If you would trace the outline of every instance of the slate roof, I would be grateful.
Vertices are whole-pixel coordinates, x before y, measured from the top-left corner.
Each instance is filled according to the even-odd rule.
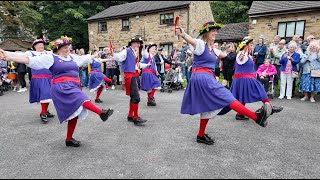
[[[0,44],[0,48],[5,50],[12,51],[23,51],[30,50],[31,48],[32,42],[29,42],[18,39],[9,39],[2,41]]]
[[[320,1],[253,1],[253,2],[249,11],[249,16],[264,16],[276,13],[287,12],[285,13],[298,11],[315,10],[320,9]]]
[[[112,6],[97,14],[87,19],[87,21],[92,21],[102,19],[110,19],[119,17],[124,16],[132,15],[145,14],[152,12],[164,10],[176,9],[177,8],[184,7],[188,6],[191,2],[192,1],[139,1],[137,2],[129,3],[113,6]]]
[[[249,23],[245,22],[243,23],[239,23],[225,24],[225,27],[219,30],[219,32],[217,35],[215,40],[218,41],[240,41],[246,36],[248,36],[249,32]]]

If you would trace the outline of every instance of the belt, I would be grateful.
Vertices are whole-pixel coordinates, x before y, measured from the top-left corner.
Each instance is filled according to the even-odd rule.
[[[52,79],[52,84],[60,83],[62,82],[66,82],[70,81],[75,82],[80,85],[80,82],[78,78],[66,76],[61,76],[63,77],[60,77]]]
[[[207,68],[200,67],[198,68],[194,68],[192,69],[192,73],[194,73],[201,72],[210,74],[214,76],[216,75],[214,73],[211,69]]]
[[[52,75],[46,74],[38,74],[36,75],[32,75],[32,79],[45,78],[52,78]]]
[[[243,73],[236,73],[238,74],[234,74],[234,78],[256,78],[256,74],[254,73],[255,74],[250,73],[252,74],[247,73],[241,74]]]
[[[91,73],[96,72],[101,72],[98,70],[91,70]]]

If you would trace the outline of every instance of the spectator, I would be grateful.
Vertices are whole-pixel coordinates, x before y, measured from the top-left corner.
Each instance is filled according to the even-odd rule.
[[[154,57],[155,62],[157,67],[157,70],[160,76],[161,81],[161,85],[163,88],[163,82],[165,78],[164,76],[165,72],[165,66],[166,62],[168,64],[172,64],[169,60],[164,57],[163,53],[163,49],[161,46],[159,49],[158,47],[158,51],[157,53]]]
[[[274,85],[277,86],[278,84],[278,82],[280,78],[280,70],[281,64],[279,63],[280,59],[284,53],[285,51],[285,46],[286,42],[283,38],[278,44],[278,46],[271,48],[270,49],[270,53],[273,58],[273,61],[270,62],[275,66],[277,70],[277,74],[274,77]]]
[[[267,48],[265,44],[264,45],[264,40],[263,38],[259,38],[258,40],[258,44],[256,45],[254,49],[253,54],[256,60],[255,65],[255,69],[256,69],[261,65],[264,63],[265,57],[267,52]]]
[[[20,90],[17,91],[18,93],[27,91],[26,84],[25,76],[27,72],[27,66],[24,64],[18,63],[14,63],[14,65],[16,68],[16,70],[18,74],[18,79],[21,87]]]
[[[265,59],[264,64],[263,64],[259,66],[257,71],[258,77],[257,77],[260,82],[261,82],[265,89],[266,93],[268,93],[269,85],[269,81],[272,81],[273,79],[273,75],[277,74],[277,71],[275,66],[271,64],[271,63],[270,59]]]
[[[217,43],[212,43],[212,47],[210,48],[214,51],[212,51],[215,55],[217,59],[215,65],[215,75],[216,77],[220,77],[221,65],[220,67],[221,63],[221,59],[220,56],[221,50],[219,48],[219,44]]]
[[[186,60],[186,65],[185,63],[186,67],[186,76],[187,82],[188,84],[191,76],[192,71],[193,57],[193,52],[192,54],[191,50],[188,49],[187,51]]]
[[[109,79],[113,79],[117,72],[117,68],[118,66],[117,62],[114,60],[110,61],[106,61],[106,75]],[[104,59],[108,59],[111,55],[111,53],[110,48],[104,48],[104,53],[106,55],[101,57]],[[107,83],[112,86],[111,89],[114,90],[115,88],[115,84],[113,83]]]
[[[81,77],[81,86],[84,87],[88,87],[89,76],[88,75],[88,65],[86,62],[84,65],[80,67]],[[85,52],[83,48],[82,47],[79,51],[79,56],[81,56],[85,55]]]
[[[232,84],[232,77],[234,73],[234,64],[236,60],[237,53],[235,51],[235,47],[233,43],[230,43],[226,45],[226,50],[221,55],[222,67],[222,71],[224,78],[227,82],[228,89],[229,88],[230,88]]]
[[[293,78],[292,74],[293,72],[297,72],[298,70],[297,64],[300,62],[300,54],[296,52],[297,47],[298,47],[296,42],[292,41],[288,44],[289,50],[289,51],[286,50],[279,61],[281,65],[280,69],[281,73],[281,86],[279,99],[283,99],[285,95],[285,88],[286,90],[286,95],[288,100],[291,100],[292,96],[292,90]],[[286,87],[287,85],[287,89]]]
[[[275,35],[274,38],[273,42],[270,44],[269,53],[270,53],[269,56],[272,64],[274,64],[275,59],[274,54],[274,52],[273,51],[278,48],[279,43],[281,39],[282,38],[278,35]]]
[[[303,91],[304,93],[304,97],[300,100],[305,101],[309,99],[308,93],[311,93],[310,101],[315,103],[315,101],[314,97],[315,93],[320,92],[320,60],[319,43],[316,41],[312,41],[308,47],[306,53],[301,60],[302,69],[302,73],[300,85],[299,90]],[[315,75],[310,73],[312,72],[311,71],[315,72],[319,72]]]
[[[179,49],[177,48],[177,44],[173,44],[173,48],[170,54],[169,60],[172,62],[176,61],[174,62],[178,61],[176,60],[178,56],[178,53]]]
[[[186,62],[186,55],[187,51],[189,48],[189,47],[186,41],[185,40],[181,41],[183,42],[182,48],[180,56],[180,66],[183,76],[186,77],[186,64],[185,66]]]

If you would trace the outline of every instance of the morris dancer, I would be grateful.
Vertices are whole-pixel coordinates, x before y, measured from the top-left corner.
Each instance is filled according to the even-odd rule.
[[[153,43],[150,43],[147,49],[147,51],[149,54],[148,59],[142,58],[140,65],[143,70],[142,72],[141,79],[141,89],[148,92],[148,100],[147,105],[150,106],[156,106],[154,95],[156,91],[156,89],[161,89],[161,84],[157,76],[159,74],[158,73],[154,57],[156,54],[156,49],[157,45]]]
[[[215,143],[214,139],[211,139],[209,135],[205,134],[206,126],[209,120],[214,118],[224,107],[228,106],[232,109],[251,118],[258,124],[264,128],[267,124],[267,119],[271,113],[271,107],[269,103],[265,103],[260,109],[254,112],[248,109],[235,99],[229,90],[222,86],[216,79],[214,73],[214,65],[217,58],[209,53],[209,44],[214,42],[218,29],[224,27],[220,24],[212,21],[204,24],[200,29],[200,39],[195,39],[185,33],[181,27],[177,27],[176,33],[189,43],[194,54],[194,59],[192,69],[192,74],[189,82],[186,88],[183,99],[181,109],[181,114],[189,114],[191,115],[200,114],[200,129],[197,138],[197,142],[211,145]]]
[[[36,69],[31,69],[31,73],[32,75],[30,85],[29,98],[29,102],[32,103],[40,103],[41,105],[41,110],[40,115],[41,121],[44,123],[48,123],[47,118],[52,118],[55,116],[48,111],[49,103],[52,101],[51,96],[50,89],[51,85],[50,82],[52,78],[52,76],[50,70],[46,69],[34,70]],[[8,57],[22,57],[29,56],[33,57],[35,56],[39,56],[43,54],[52,54],[52,52],[50,51],[45,51],[45,42],[44,40],[40,38],[41,39],[37,39],[32,43],[32,47],[33,51],[27,51],[24,53],[18,53],[6,52],[8,55]]]
[[[127,120],[130,122],[134,122],[135,125],[140,126],[138,125],[143,125],[147,120],[142,119],[138,114],[138,108],[140,100],[140,96],[139,92],[140,86],[140,76],[139,78],[140,72],[139,57],[140,55],[138,54],[140,45],[142,45],[143,41],[141,37],[136,37],[131,39],[129,43],[127,48],[118,53],[113,54],[114,59],[117,61],[121,62],[122,70],[124,73],[125,78],[126,94],[128,96],[130,96],[129,112],[128,113]],[[142,56],[147,59],[148,55],[144,50]]]
[[[234,79],[230,89],[234,97],[244,105],[247,103],[251,103],[261,101],[264,103],[269,103],[271,104],[268,98],[267,94],[262,85],[256,78],[255,66],[254,62],[250,56],[250,43],[254,42],[250,36],[246,36],[243,40],[239,46],[238,51],[240,51],[237,56],[236,61]],[[272,112],[271,114],[280,112],[284,108],[282,107],[271,106],[272,108]],[[237,120],[248,120],[250,119],[239,113],[235,116]]]
[[[103,86],[103,83],[111,83],[112,81],[112,80],[102,73],[101,63],[104,62],[111,60],[112,59],[100,59],[100,57],[98,53],[96,53],[96,57],[94,58],[93,59],[91,65],[90,63],[91,71],[89,79],[89,88],[90,92],[97,92],[95,100],[96,103],[103,103],[103,101],[99,98],[104,88],[104,87],[107,88],[108,86],[108,84],[106,84],[106,86]],[[95,53],[94,51],[93,53]]]
[[[78,75],[78,68],[86,63],[92,63],[92,59],[94,56],[89,55],[79,56],[70,53],[69,45],[71,44],[72,39],[67,37],[62,37],[49,44],[49,49],[50,47],[54,54],[43,54],[39,56],[29,57],[31,56],[23,57],[8,57],[7,53],[0,48],[0,59],[3,59],[7,61],[12,61],[26,64],[33,69],[49,69],[51,72],[53,77],[52,81],[51,90],[52,99],[57,112],[60,124],[68,122],[68,128],[66,140],[66,146],[71,146],[76,147],[80,146],[80,142],[72,138],[78,119],[82,120],[86,118],[89,110],[99,115],[102,121],[106,121],[113,113],[112,109],[105,110],[99,108],[89,101],[91,100],[81,91],[80,82]]]

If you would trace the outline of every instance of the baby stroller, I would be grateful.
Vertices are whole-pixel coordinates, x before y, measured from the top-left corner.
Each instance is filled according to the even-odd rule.
[[[179,90],[183,88],[183,84],[182,83],[184,82],[182,78],[182,73],[180,67],[178,67],[172,66],[168,71],[166,75],[166,77],[164,81],[163,82],[163,89],[161,89],[161,92],[164,92],[166,90],[169,92],[167,93],[172,93],[172,90]]]

